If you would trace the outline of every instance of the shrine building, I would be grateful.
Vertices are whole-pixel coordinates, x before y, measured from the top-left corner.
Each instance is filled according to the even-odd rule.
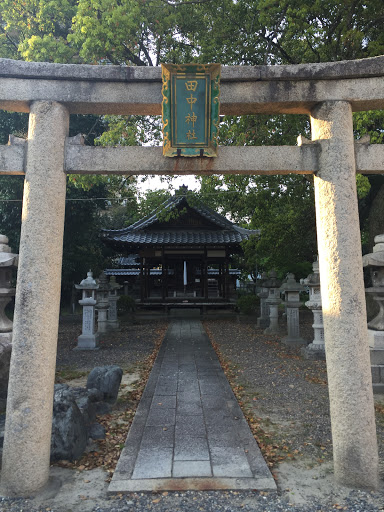
[[[232,255],[243,254],[241,243],[253,236],[258,236],[260,231],[246,229],[238,226],[200,202],[193,196],[186,194],[188,187],[182,187],[179,191],[146,217],[125,228],[118,230],[104,230],[102,234],[103,241],[121,254],[119,264],[122,268],[105,270],[106,275],[115,275],[118,280],[125,282],[125,292],[137,298],[141,306],[154,306],[159,305],[176,307],[193,305],[208,306],[227,306],[234,302],[237,279],[241,271],[231,268]]]

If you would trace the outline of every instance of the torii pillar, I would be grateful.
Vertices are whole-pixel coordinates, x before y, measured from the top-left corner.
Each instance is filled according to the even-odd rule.
[[[37,101],[30,106],[26,172],[24,190],[16,299],[14,319],[13,344],[9,380],[5,434],[2,465],[1,493],[8,496],[27,496],[42,487],[49,478],[53,396],[59,315],[63,239],[66,187],[66,176],[64,172],[65,139],[68,134],[69,116],[67,109],[57,102]]]
[[[335,478],[338,482],[345,485],[374,488],[378,486],[378,457],[368,339],[358,209],[356,187],[356,176],[353,134],[352,111],[350,104],[344,101],[327,101],[317,105],[311,113],[312,139],[319,144],[319,170],[314,179],[318,244],[325,338],[332,430]]]

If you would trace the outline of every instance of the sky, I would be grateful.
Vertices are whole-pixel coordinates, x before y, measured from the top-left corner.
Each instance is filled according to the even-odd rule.
[[[161,182],[160,176],[150,176],[146,181],[139,183],[138,187],[141,193],[147,190],[151,190],[166,189],[169,188],[167,182]],[[184,176],[179,176],[172,181],[172,185],[174,189],[178,189],[180,186],[185,185],[191,190],[200,188],[198,180],[196,179],[194,175],[182,175]]]

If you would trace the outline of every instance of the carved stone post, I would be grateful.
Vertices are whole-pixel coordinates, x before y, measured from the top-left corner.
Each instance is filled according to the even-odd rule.
[[[260,282],[261,286],[261,291],[257,294],[260,299],[260,316],[257,320],[257,326],[264,329],[268,326],[269,322],[269,316],[268,307],[266,303],[266,300],[268,296],[268,288],[265,287],[265,283],[268,278],[267,272],[262,273]]]
[[[374,237],[375,245],[373,248],[373,253],[364,255],[363,258],[363,265],[371,267],[372,287],[366,289],[366,293],[370,294],[379,307],[379,311],[376,317],[371,320],[368,324],[368,338],[370,350],[372,378],[374,392],[379,393],[384,393],[384,234]]]
[[[378,484],[378,452],[376,434],[369,349],[367,335],[367,325],[356,187],[352,112],[350,104],[344,101],[326,101],[316,106],[311,113],[312,139],[319,143],[319,170],[314,178],[318,245],[327,367],[328,377],[334,458],[334,469],[336,480],[343,485],[377,488]]]
[[[98,327],[97,334],[100,336],[108,332],[108,317],[109,301],[108,303],[109,287],[108,280],[104,272],[102,272],[99,277],[99,287],[97,295],[97,302],[96,306],[98,313]]]
[[[117,316],[117,302],[119,298],[117,291],[123,287],[116,282],[116,276],[111,276],[109,283],[109,292],[108,299],[109,303],[108,316],[108,329],[115,331],[119,329],[119,322]]]
[[[1,481],[1,494],[6,495],[26,496],[36,491],[46,483],[49,475],[53,398],[60,298],[62,255],[66,186],[66,175],[64,171],[65,139],[68,133],[69,113],[62,104],[48,101],[34,101],[30,108],[27,155],[20,246],[19,262],[13,331],[13,344],[9,382]]]
[[[96,302],[95,295],[96,291],[99,287],[94,279],[91,270],[87,274],[87,278],[81,281],[80,285],[75,285],[76,289],[82,290],[82,298],[79,302],[83,309],[82,333],[78,339],[78,344],[75,350],[93,350],[98,349],[98,337],[95,331],[95,310]]]
[[[310,344],[302,348],[302,354],[305,359],[316,360],[325,360],[325,342],[323,320],[320,282],[319,265],[318,258],[313,264],[313,273],[308,275],[308,277],[302,280],[303,284],[309,287],[309,300],[304,304],[313,312],[313,323],[312,327],[314,331],[314,339]]]
[[[7,305],[15,294],[15,289],[11,288],[12,268],[17,265],[17,255],[11,253],[11,249],[8,245],[8,238],[4,235],[0,235],[0,342],[11,343],[12,339],[12,331],[13,323],[6,315],[4,310]]]
[[[294,274],[289,273],[286,280],[280,288],[281,293],[283,291],[285,295],[285,300],[288,335],[282,338],[282,342],[287,345],[302,345],[306,343],[300,336],[299,314],[300,300],[300,293],[303,289],[302,285],[296,282]]]
[[[268,290],[268,298],[266,299],[266,303],[269,308],[269,327],[266,328],[264,332],[268,334],[276,334],[279,332],[278,319],[278,307],[281,302],[279,289],[281,285],[281,281],[277,279],[275,270],[269,273],[269,279],[263,284]]]

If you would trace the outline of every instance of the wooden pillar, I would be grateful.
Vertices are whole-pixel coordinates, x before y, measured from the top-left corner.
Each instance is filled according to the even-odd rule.
[[[143,257],[140,257],[140,291],[141,301],[144,301],[145,293],[144,271],[144,261]]]
[[[230,282],[229,273],[229,258],[228,251],[226,251],[226,255],[225,272],[225,296],[228,300],[229,298],[229,286]]]
[[[207,301],[208,299],[208,274],[207,255],[207,249],[205,246],[204,257],[204,297]]]
[[[165,263],[164,246],[162,249],[162,260],[161,258],[162,264],[162,299],[164,300],[166,296],[166,274]]]

